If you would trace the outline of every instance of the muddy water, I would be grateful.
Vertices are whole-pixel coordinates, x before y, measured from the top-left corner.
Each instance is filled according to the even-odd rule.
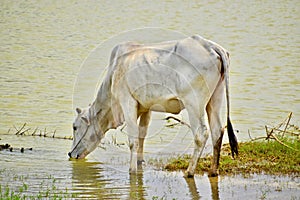
[[[15,178],[13,174],[24,175],[31,186],[28,193],[37,193],[40,189],[38,184],[51,185],[51,176],[58,179],[57,185],[63,189],[68,188],[71,193],[77,193],[81,197],[110,197],[128,199],[132,193],[150,199],[154,196],[181,199],[201,196],[205,199],[230,198],[247,197],[253,195],[259,199],[264,194],[267,198],[276,197],[294,197],[300,181],[282,177],[255,176],[250,179],[221,177],[216,184],[205,176],[196,177],[194,186],[186,182],[180,173],[168,173],[154,170],[147,166],[143,176],[131,179],[127,173],[128,159],[128,150],[126,143],[126,135],[118,130],[107,134],[102,146],[89,156],[87,161],[83,162],[68,161],[66,155],[71,145],[70,141],[13,136],[13,125],[20,126],[26,121],[31,129],[38,127],[49,132],[56,130],[56,136],[71,136],[71,125],[74,115],[74,106],[85,106],[93,100],[97,79],[91,77],[103,75],[113,41],[99,52],[99,44],[124,31],[145,27],[160,27],[181,32],[187,35],[197,33],[219,43],[231,52],[231,90],[232,118],[236,129],[239,129],[238,138],[246,141],[248,128],[255,135],[262,134],[263,126],[281,121],[291,111],[295,112],[294,123],[299,124],[300,108],[300,82],[298,77],[299,67],[299,12],[299,1],[252,1],[248,2],[230,1],[188,2],[176,1],[140,3],[139,1],[128,3],[112,2],[108,3],[98,2],[75,2],[1,1],[0,36],[0,94],[1,98],[0,111],[0,143],[9,143],[17,147],[33,147],[34,150],[25,153],[4,151],[0,152],[0,185],[8,184],[17,185],[23,182]],[[159,158],[165,159],[171,155],[191,152],[192,136],[185,127],[164,128],[163,115],[156,115],[153,119],[146,146],[146,159]],[[77,78],[84,74],[82,69],[88,65],[94,67],[96,73],[86,74],[82,90]],[[119,147],[110,144],[115,137],[118,143],[125,143]],[[158,41],[168,38],[156,33]],[[276,182],[270,186],[265,180]],[[4,135],[11,128],[10,135]],[[211,151],[208,144],[206,152]],[[198,193],[190,188],[197,188]],[[175,37],[180,35],[170,34]],[[186,119],[183,113],[182,118]]]

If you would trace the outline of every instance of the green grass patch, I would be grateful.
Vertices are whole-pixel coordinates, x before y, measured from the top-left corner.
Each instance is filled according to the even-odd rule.
[[[293,149],[286,147],[274,140],[260,141],[254,141],[242,143],[239,144],[239,155],[236,159],[232,159],[230,155],[230,149],[229,145],[223,145],[221,152],[219,171],[220,175],[241,174],[245,174],[262,173],[276,175],[288,175],[299,176],[300,170],[300,143],[299,139],[288,139],[287,138],[283,139],[284,143],[293,148]],[[190,158],[189,155],[179,156],[179,157],[170,159],[167,165],[165,165],[165,169],[170,170],[176,170],[187,169]],[[196,171],[198,173],[208,172],[210,168],[211,162],[211,156],[204,158],[200,158]]]
[[[52,180],[52,184],[49,185],[44,182],[40,182],[40,191],[33,192],[36,194],[32,194],[31,188],[29,183],[26,183],[26,179],[22,176],[14,175],[14,178],[17,180],[22,181],[22,185],[18,186],[10,185],[9,184],[3,185],[0,184],[0,199],[3,200],[20,200],[35,199],[33,200],[40,199],[52,199],[56,200],[63,199],[69,199],[76,198],[76,194],[71,193],[66,189],[60,189],[56,186],[56,182],[58,180],[49,175],[49,179]]]

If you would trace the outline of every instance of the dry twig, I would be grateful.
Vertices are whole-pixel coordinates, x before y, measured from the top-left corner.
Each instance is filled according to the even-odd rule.
[[[292,116],[292,112],[291,111],[288,117],[288,119],[286,125],[282,134],[282,137],[284,137],[284,135],[288,126]]]
[[[34,136],[45,137],[59,139],[66,139],[71,140],[73,139],[72,136],[66,136],[62,137],[58,136],[55,136],[56,132],[56,130],[54,130],[52,135],[50,137],[49,131],[48,133],[46,127],[43,131],[37,127],[30,133],[29,134],[29,130],[31,130],[31,128],[26,128],[25,130],[26,124],[25,122],[21,127],[20,129],[13,126],[15,130],[16,130],[15,135],[26,136]],[[38,132],[39,132],[39,134],[35,134]]]
[[[248,129],[248,134],[251,141],[262,139],[269,140],[269,139],[273,139],[275,140],[282,145],[295,151],[299,151],[299,150],[292,147],[286,144],[282,141],[276,136],[276,131],[277,133],[277,134],[282,133],[281,137],[283,138],[285,134],[285,133],[289,133],[289,134],[298,136],[299,134],[294,133],[290,131],[287,131],[287,129],[289,125],[292,115],[292,111],[285,120],[278,125],[270,129],[269,128],[268,126],[265,126],[266,136],[259,137],[255,138],[252,138],[249,130]],[[284,125],[285,125],[283,130],[279,129]]]
[[[179,122],[180,124],[185,125],[190,128],[192,127],[187,123],[173,116],[169,116],[167,117],[163,120],[167,120],[172,119]]]
[[[17,132],[16,131],[15,135],[18,135],[23,129],[26,125],[26,123],[24,123],[22,127],[18,130],[14,125],[14,129],[15,128]]]

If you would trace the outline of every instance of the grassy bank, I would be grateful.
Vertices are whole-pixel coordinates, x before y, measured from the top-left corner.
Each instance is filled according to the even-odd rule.
[[[289,148],[281,144],[274,140],[254,141],[247,142],[239,144],[239,154],[238,158],[234,159],[230,156],[230,149],[229,145],[223,145],[221,152],[219,171],[220,175],[244,174],[244,175],[256,173],[262,173],[276,175],[283,175],[300,176],[300,142],[298,138],[294,139],[289,139],[285,138],[284,143],[292,148]],[[190,157],[189,155],[179,156],[179,157],[170,159],[168,163],[165,165],[165,169],[170,170],[185,170],[188,166],[188,164]],[[200,158],[197,168],[196,173],[208,172],[210,167],[211,156],[204,158]]]

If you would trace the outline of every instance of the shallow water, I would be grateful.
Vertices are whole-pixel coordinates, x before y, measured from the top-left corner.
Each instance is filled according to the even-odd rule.
[[[146,164],[143,172],[135,176],[130,176],[128,172],[128,163],[129,151],[123,152],[116,146],[111,146],[108,144],[106,150],[99,148],[86,160],[76,160],[70,161],[62,152],[66,153],[72,141],[48,138],[4,135],[1,139],[8,142],[15,147],[25,147],[24,153],[22,153],[16,148],[11,152],[5,150],[0,152],[1,161],[0,180],[2,187],[8,186],[18,192],[20,187],[24,184],[28,184],[28,188],[24,194],[28,196],[37,195],[42,191],[50,190],[58,194],[66,191],[70,194],[74,194],[73,198],[80,199],[162,199],[223,199],[239,199],[242,197],[248,199],[296,199],[300,197],[299,189],[300,185],[299,178],[271,176],[263,175],[253,175],[249,177],[235,176],[230,177],[224,176],[217,178],[208,178],[206,174],[202,176],[197,174],[194,179],[185,179],[182,172],[168,172],[155,169],[152,165]],[[25,148],[33,147],[32,151]]]
[[[109,132],[101,146],[107,150],[99,148],[84,162],[67,161],[67,154],[71,145],[71,141],[28,137],[13,136],[15,130],[12,125],[19,127],[26,121],[32,132],[35,127],[52,133],[56,129],[56,136],[70,136],[75,107],[88,105],[93,99],[96,86],[104,75],[110,51],[115,43],[134,38],[145,42],[150,42],[179,38],[184,34],[189,35],[197,33],[220,44],[230,51],[231,57],[231,114],[239,140],[248,140],[248,128],[254,136],[264,134],[264,124],[273,125],[282,121],[291,110],[294,114],[292,123],[300,125],[300,82],[298,77],[299,67],[300,22],[299,1],[225,1],[189,2],[175,1],[140,3],[139,1],[121,2],[113,1],[109,3],[93,2],[1,1],[0,20],[0,97],[0,143],[9,143],[17,147],[33,147],[34,151],[25,153],[0,151],[0,170],[6,169],[0,175],[0,184],[22,184],[21,180],[14,180],[13,174],[28,176],[26,180],[32,187],[30,192],[37,192],[42,180],[47,185],[52,176],[58,179],[61,188],[67,187],[73,193],[78,193],[82,197],[101,197],[103,193],[117,198],[128,199],[132,190],[149,200],[154,196],[182,199],[186,194],[188,199],[198,194],[191,191],[180,173],[170,173],[154,170],[147,166],[142,177],[132,180],[127,173],[128,159],[127,136],[119,130]],[[192,146],[192,135],[185,127],[179,126],[172,128],[165,128],[164,115],[154,115],[146,142],[146,159],[158,158],[165,159],[173,155],[190,153]],[[253,195],[259,199],[264,192],[269,197],[284,197],[291,192],[288,197],[293,198],[300,181],[282,177],[273,178],[283,185],[288,184],[282,191],[276,191],[276,186],[266,186],[264,179],[273,180],[271,176],[257,176],[250,179],[239,177],[219,177],[217,194],[222,199]],[[204,199],[217,198],[207,176],[196,176],[195,183],[200,194]],[[160,27],[165,29],[150,29],[123,33],[126,31],[144,27]],[[111,144],[115,137],[118,143],[126,143],[118,147]],[[209,143],[204,153],[209,153],[211,149]],[[86,170],[86,180],[79,172]],[[180,117],[187,121],[184,112]],[[11,136],[5,135],[9,128]]]

